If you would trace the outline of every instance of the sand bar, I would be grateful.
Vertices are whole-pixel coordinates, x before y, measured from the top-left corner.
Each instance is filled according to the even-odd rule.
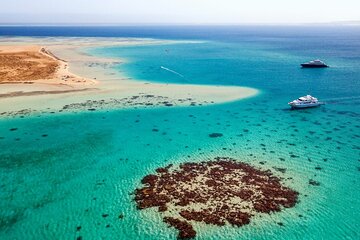
[[[175,44],[179,41],[173,41],[146,39],[100,38],[0,38],[0,116],[10,116],[25,110],[30,113],[49,111],[57,112],[62,111],[74,111],[123,108],[123,107],[194,106],[227,102],[253,96],[259,92],[255,89],[242,87],[234,87],[182,84],[168,84],[151,82],[144,80],[131,78],[114,70],[113,66],[124,63],[127,59],[118,59],[102,58],[87,54],[84,49],[96,47],[140,45],[151,44]],[[5,58],[10,60],[5,62]]]

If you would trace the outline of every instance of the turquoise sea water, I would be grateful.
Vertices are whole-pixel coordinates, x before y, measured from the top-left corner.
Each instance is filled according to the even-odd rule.
[[[315,31],[311,29],[298,31],[285,29],[272,31],[261,29],[251,34],[244,30],[238,29],[227,31],[216,28],[184,34],[168,33],[168,38],[201,40],[197,43],[90,49],[90,53],[95,55],[126,58],[130,62],[114,67],[117,71],[132,78],[159,82],[249,86],[260,90],[261,94],[245,100],[210,106],[123,110],[115,110],[107,112],[71,113],[0,120],[0,179],[1,183],[0,202],[0,239],[75,239],[80,236],[84,239],[175,239],[178,232],[162,223],[161,215],[153,209],[137,211],[131,192],[140,184],[141,177],[153,172],[157,167],[189,161],[200,161],[220,156],[232,157],[258,167],[271,170],[277,175],[284,178],[284,184],[300,192],[299,203],[293,208],[269,215],[261,215],[253,218],[249,225],[239,228],[227,226],[221,228],[195,223],[198,239],[359,239],[360,201],[360,107],[360,28],[346,30],[330,29]],[[297,111],[289,111],[286,102],[309,93],[329,103],[320,108]],[[327,69],[299,69],[299,63],[319,57],[332,66]],[[167,38],[166,29],[160,29],[158,35],[150,37]],[[207,135],[214,132],[222,133],[223,137],[211,138]],[[286,168],[286,173],[277,172],[273,167]],[[309,185],[310,179],[318,181],[320,186]],[[161,66],[180,73],[183,77],[165,70]]]

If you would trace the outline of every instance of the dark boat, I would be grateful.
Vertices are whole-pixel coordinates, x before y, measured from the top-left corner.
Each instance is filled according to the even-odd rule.
[[[329,66],[325,64],[325,63],[320,60],[315,60],[305,63],[304,63],[300,65],[304,68],[324,68],[329,67]]]

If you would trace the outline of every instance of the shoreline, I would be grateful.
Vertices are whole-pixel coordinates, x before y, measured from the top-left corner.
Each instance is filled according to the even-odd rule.
[[[0,38],[0,46],[40,46],[47,55],[60,62],[59,75],[68,74],[76,78],[87,79],[82,84],[70,83],[64,84],[64,79],[58,77],[51,81],[38,81],[32,84],[24,83],[20,84],[8,83],[1,84],[0,97],[0,116],[14,115],[6,113],[27,110],[31,112],[39,112],[49,109],[53,111],[63,110],[64,106],[75,105],[84,106],[73,110],[82,111],[88,109],[118,109],[131,107],[184,106],[194,106],[230,102],[254,96],[260,91],[256,89],[244,87],[182,84],[167,84],[133,79],[122,75],[112,68],[115,65],[125,63],[125,59],[115,59],[98,57],[84,52],[84,49],[89,48],[112,46],[122,46],[152,44],[175,44],[180,41],[155,40],[151,39],[117,39],[79,38],[14,38],[13,42],[10,38]],[[88,105],[89,101],[96,104]],[[46,100],[46,106],[43,105]]]

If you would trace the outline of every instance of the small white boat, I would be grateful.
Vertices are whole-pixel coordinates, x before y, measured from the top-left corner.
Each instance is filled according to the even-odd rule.
[[[302,108],[306,108],[317,107],[324,104],[323,102],[319,102],[317,98],[311,96],[311,95],[308,95],[301,97],[288,103],[292,108],[297,109]]]

